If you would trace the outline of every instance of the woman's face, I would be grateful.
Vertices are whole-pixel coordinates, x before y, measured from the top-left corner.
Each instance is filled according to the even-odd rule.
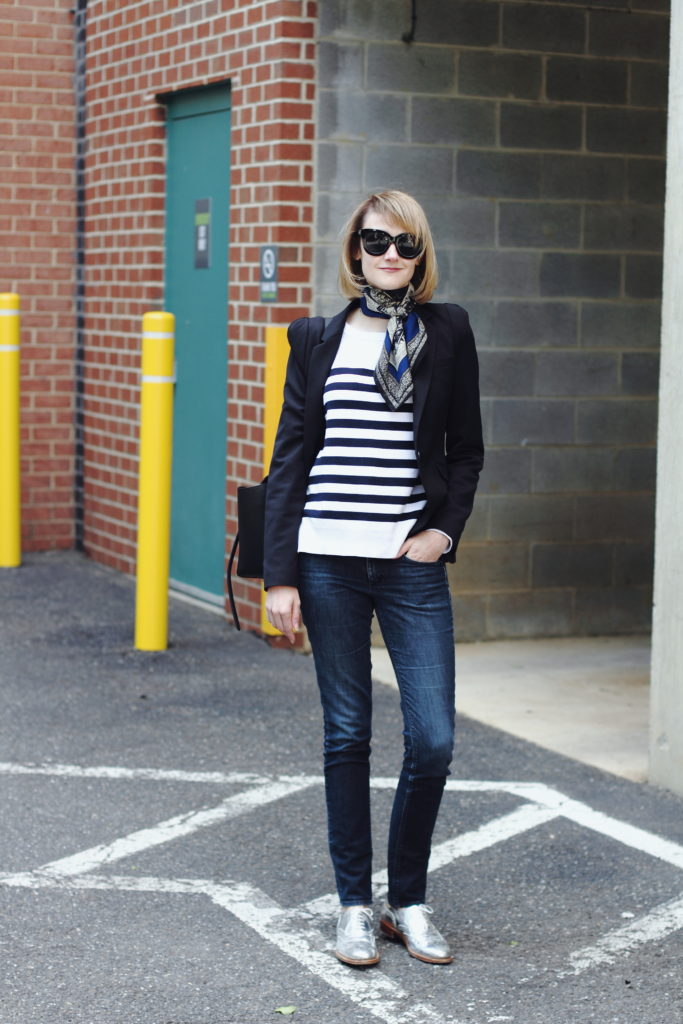
[[[412,279],[419,258],[407,259],[400,256],[393,242],[385,253],[379,256],[372,256],[364,251],[359,237],[358,242],[363,276],[370,286],[383,290],[392,290],[406,287]],[[363,219],[362,227],[382,230],[394,237],[406,231],[398,223],[370,210]]]

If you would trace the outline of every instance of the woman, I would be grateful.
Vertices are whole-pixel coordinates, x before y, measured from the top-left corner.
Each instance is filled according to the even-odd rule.
[[[397,190],[371,195],[354,212],[345,228],[340,263],[340,287],[351,303],[323,328],[322,320],[296,320],[289,328],[290,353],[283,406],[269,477],[266,517],[265,583],[268,620],[293,642],[303,614],[312,647],[324,716],[324,763],[330,852],[341,906],[337,926],[336,956],[348,965],[374,965],[379,959],[372,921],[369,768],[371,705],[370,622],[375,611],[396,672],[404,722],[404,759],[393,806],[388,839],[388,896],[379,919],[382,933],[405,944],[410,954],[429,963],[450,963],[449,945],[431,922],[425,889],[431,838],[452,754],[454,724],[454,637],[445,561],[452,561],[471,507],[483,459],[476,351],[466,312],[457,305],[430,303],[438,276],[434,248],[424,211],[413,198]]]

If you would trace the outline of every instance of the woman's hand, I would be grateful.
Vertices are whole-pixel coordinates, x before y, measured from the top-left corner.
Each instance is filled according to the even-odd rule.
[[[273,586],[268,589],[266,599],[266,613],[269,623],[285,635],[291,644],[294,644],[296,631],[300,628],[301,622],[300,601],[298,588],[289,586]]]
[[[436,562],[449,546],[449,538],[439,531],[428,529],[408,537],[399,550],[397,557],[405,555],[411,560],[419,562]]]

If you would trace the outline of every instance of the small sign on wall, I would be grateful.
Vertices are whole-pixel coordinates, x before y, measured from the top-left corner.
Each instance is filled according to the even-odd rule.
[[[262,302],[270,302],[277,301],[278,297],[278,250],[277,246],[269,245],[261,247],[260,256],[260,297]]]
[[[194,269],[208,269],[210,265],[210,234],[211,198],[195,200],[194,229]]]

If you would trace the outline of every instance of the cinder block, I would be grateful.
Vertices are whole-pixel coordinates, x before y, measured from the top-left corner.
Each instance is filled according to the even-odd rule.
[[[498,347],[528,347],[535,348],[576,346],[577,341],[577,332],[578,310],[576,303],[548,301],[539,302],[511,301],[500,301],[496,304],[495,315],[489,337],[489,343]]]
[[[400,142],[408,140],[407,98],[393,95],[356,92],[345,89],[319,90],[318,115],[318,137],[338,141],[369,140],[373,142]]]
[[[567,101],[584,103],[626,104],[628,96],[628,64],[624,61],[605,61],[583,57],[558,57],[550,56],[547,61],[546,84],[546,94],[549,101]]]
[[[498,44],[498,5],[494,3],[482,3],[478,0],[450,0],[445,6],[442,0],[420,0],[416,29],[416,41],[425,43],[460,46],[492,46]]]
[[[454,619],[456,642],[476,642],[486,638],[486,620],[487,598],[483,595],[462,593],[458,590],[457,575],[457,563],[453,567],[452,580],[452,596]]]
[[[572,591],[568,589],[545,589],[514,593],[492,594],[489,600],[488,623],[488,637],[492,639],[567,636],[573,633],[573,598]]]
[[[503,47],[520,50],[536,50],[546,52],[582,53],[585,45],[586,19],[585,11],[533,3],[535,4],[502,4],[503,24],[502,35]]]
[[[624,394],[657,397],[659,386],[659,355],[655,353],[630,352],[622,354],[621,363],[621,389]]]
[[[658,159],[639,159],[635,158],[627,160],[627,194],[630,201],[646,203],[663,203],[665,194],[665,161]]]
[[[464,254],[456,252],[451,255],[450,281],[455,294],[467,300],[471,296],[529,296],[538,294],[539,255],[533,252],[515,251],[504,252],[471,250]]]
[[[652,582],[654,563],[654,543],[628,543],[614,545],[614,584],[618,587],[651,586]]]
[[[515,202],[500,201],[499,206],[499,241],[501,246],[550,248],[576,248],[580,245],[581,225],[581,209],[579,204],[573,203]]]
[[[530,395],[534,373],[534,354],[530,352],[489,349],[479,349],[480,389],[482,395],[495,397],[521,395]]]
[[[592,348],[638,349],[659,347],[660,334],[660,304],[656,302],[599,302],[591,303],[587,302],[582,304],[580,324],[580,343],[583,347]]]
[[[668,19],[660,13],[652,14],[616,11],[612,10],[591,10],[589,14],[588,53],[613,57],[628,57],[666,60],[668,56]]]
[[[477,199],[473,198],[459,199],[423,196],[416,192],[416,196],[423,206],[429,221],[435,243],[439,247],[460,248],[489,246],[493,248],[495,244],[495,201],[488,199]]]
[[[411,136],[414,142],[430,144],[447,143],[455,146],[466,145],[495,145],[496,127],[496,104],[492,101],[415,96],[412,102],[412,125]]]
[[[500,399],[493,400],[491,443],[503,445],[558,444],[572,444],[574,440],[574,405],[573,401],[530,399]]]
[[[318,33],[320,39],[329,36],[341,37],[350,36],[362,39],[385,39],[389,37],[400,37],[401,33],[409,29],[411,22],[411,5],[409,0],[375,0],[370,4],[362,0],[326,0],[320,5]],[[397,26],[402,26],[398,33]]]
[[[533,544],[532,549],[532,585],[537,588],[550,587],[583,587],[610,586],[612,582],[613,548],[611,544]]]
[[[364,43],[343,43],[320,41],[317,50],[317,60],[319,83],[319,88],[348,88],[357,89],[363,85],[364,71]]]
[[[618,359],[616,354],[608,353],[578,352],[550,352],[538,353],[536,357],[535,394],[540,396],[561,395],[580,397],[590,395],[612,395],[618,393]]]
[[[489,532],[492,541],[521,542],[525,540],[533,542],[547,540],[567,541],[572,539],[574,527],[574,513],[573,500],[565,496],[547,496],[531,495],[523,496],[507,496],[491,497]]]
[[[651,250],[661,254],[663,240],[663,210],[654,206],[591,204],[585,206],[584,235],[584,245],[586,249],[597,250]]]
[[[611,6],[622,7],[630,6],[630,9],[634,11],[643,11],[647,12],[660,11],[668,14],[671,6],[671,0],[630,0],[630,5],[623,0]]]
[[[318,187],[329,190],[358,193],[362,186],[363,159],[364,147],[357,143],[327,143],[323,142],[318,144],[317,150],[318,158]]]
[[[596,152],[659,156],[665,154],[666,138],[666,116],[663,110],[618,109],[605,107],[588,107],[586,133],[588,150]]]
[[[578,539],[593,541],[597,540],[650,541],[654,534],[654,495],[631,494],[627,495],[606,495],[576,497],[576,535]]]
[[[619,257],[608,255],[551,253],[543,253],[540,271],[540,287],[542,295],[553,296],[570,296],[600,298],[617,297],[620,291],[621,274]]]
[[[502,103],[500,118],[501,145],[518,149],[578,150],[582,148],[583,140],[583,109],[577,105],[561,104],[563,105]]]
[[[615,456],[614,475],[614,487],[615,491],[650,492],[655,490],[657,453],[655,446],[645,448],[628,448],[618,451]]]
[[[338,292],[337,280],[338,276],[339,248],[338,244],[316,245],[316,258],[314,264],[314,276],[316,292],[328,293]],[[341,299],[337,297],[337,312],[341,307]]]
[[[461,52],[459,59],[458,92],[464,95],[487,96],[496,96],[505,98],[532,99],[540,99],[542,79],[542,66],[540,57],[530,55],[469,50]]]
[[[576,156],[547,153],[542,155],[541,197],[550,199],[623,200],[626,177],[626,162],[623,158],[611,157]]]
[[[486,452],[484,467],[479,481],[478,494],[526,494],[530,492],[531,464],[531,453],[528,449],[514,448],[491,448]]]
[[[481,410],[483,437],[486,448],[493,443],[493,400],[487,399],[481,399]]]
[[[494,327],[495,311],[495,304],[491,300],[485,299],[468,299],[466,308],[469,314],[470,322],[478,347],[489,347],[495,343],[491,340]]]
[[[636,61],[630,64],[630,101],[632,105],[640,107],[650,107],[666,109],[668,100],[668,63],[659,63]]]
[[[378,90],[414,93],[443,93],[452,91],[455,79],[455,51],[451,48],[428,47],[414,44],[410,46],[398,42],[394,44],[369,43],[367,57],[367,85],[370,90]]]
[[[466,543],[458,552],[454,576],[457,590],[472,593],[503,589],[524,588],[529,587],[529,544],[474,544]]]
[[[660,297],[662,292],[662,281],[663,263],[661,255],[648,255],[630,254],[625,257],[626,262],[625,271],[625,293],[627,297],[642,299],[655,299]]]
[[[657,419],[656,401],[648,399],[606,399],[602,401],[588,399],[577,402],[577,442],[585,444],[632,444],[641,445],[654,443],[656,435]]]
[[[491,150],[460,150],[457,154],[457,173],[456,184],[458,193],[501,198],[538,198],[540,191],[541,157],[535,154],[517,153],[508,153]]]
[[[366,189],[389,188],[398,188],[409,192],[424,191],[427,186],[432,194],[450,194],[452,189],[453,171],[453,155],[451,149],[434,147],[402,146],[368,146],[366,150],[366,168],[365,185]]]
[[[581,589],[576,592],[575,605],[575,630],[576,634],[591,635],[646,634],[651,630],[652,593],[650,587],[627,588],[617,587]]]
[[[464,535],[469,543],[478,543],[487,541],[489,532],[489,502],[487,497],[478,493],[475,500],[473,510],[467,522]]]
[[[610,448],[568,446],[554,449],[543,447],[535,449],[532,454],[532,492],[537,493],[591,493],[609,491],[613,488],[613,478],[614,450]]]
[[[317,241],[327,241],[338,244],[340,231],[357,205],[357,196],[344,193],[340,194],[318,191],[317,204],[317,218],[316,222],[317,234]]]

